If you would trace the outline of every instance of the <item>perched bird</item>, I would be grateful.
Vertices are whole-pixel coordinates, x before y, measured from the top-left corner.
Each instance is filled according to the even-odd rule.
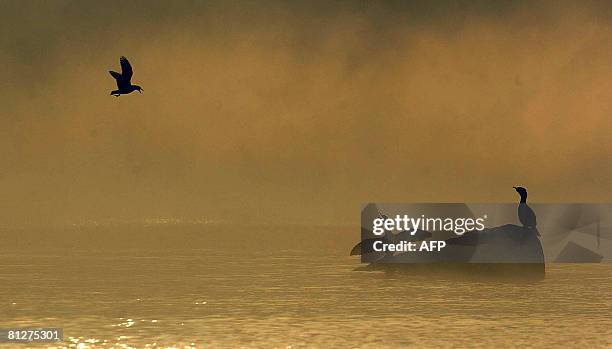
[[[122,94],[128,94],[136,90],[142,93],[143,90],[140,86],[131,84],[131,80],[133,73],[132,67],[126,57],[122,56],[120,58],[121,71],[122,70],[121,74],[114,71],[109,71],[110,74],[115,78],[117,83],[118,89],[111,92],[111,95],[118,97]]]
[[[537,223],[536,216],[533,210],[526,204],[527,198],[527,190],[522,187],[512,187],[520,194],[520,202],[518,208],[518,216],[520,221],[524,228],[529,229],[535,229],[537,235],[540,236],[540,233],[536,230]]]

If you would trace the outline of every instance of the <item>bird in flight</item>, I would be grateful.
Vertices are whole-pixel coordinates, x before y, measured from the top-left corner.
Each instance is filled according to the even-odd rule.
[[[121,74],[114,71],[108,71],[115,79],[117,83],[118,90],[111,91],[111,95],[118,97],[122,94],[128,94],[136,90],[142,93],[143,90],[140,86],[131,84],[131,80],[133,73],[132,67],[126,57],[120,56]]]

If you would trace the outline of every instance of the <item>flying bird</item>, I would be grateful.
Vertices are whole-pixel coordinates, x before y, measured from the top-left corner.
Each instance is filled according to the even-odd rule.
[[[517,212],[520,221],[524,228],[531,229],[535,229],[537,225],[537,221],[536,216],[534,212],[527,204],[527,190],[522,187],[513,187],[517,192],[520,196],[520,200]],[[541,234],[536,229],[535,231],[538,236]]]
[[[131,80],[133,73],[132,68],[127,58],[121,55],[120,60],[121,70],[121,74],[114,71],[108,71],[115,79],[117,83],[118,89],[111,92],[110,94],[114,96],[118,97],[122,94],[128,94],[134,91],[139,91],[141,94],[143,90],[140,86],[131,84]]]

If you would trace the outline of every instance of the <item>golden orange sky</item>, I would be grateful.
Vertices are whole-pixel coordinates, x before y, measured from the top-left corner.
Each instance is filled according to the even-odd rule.
[[[187,2],[134,1],[130,2],[5,1],[0,4],[0,88],[3,115],[0,120],[2,225],[62,223],[90,219],[135,219],[160,216],[284,222],[357,223],[362,201],[508,202],[518,199],[512,185],[526,186],[533,202],[612,202],[612,7],[609,2],[413,2],[249,2],[245,1]],[[144,87],[144,93],[113,98],[108,94],[117,87],[107,70],[118,70],[118,56],[127,55],[135,69],[133,82]]]

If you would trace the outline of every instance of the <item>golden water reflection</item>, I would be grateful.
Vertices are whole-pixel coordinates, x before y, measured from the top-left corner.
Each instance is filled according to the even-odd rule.
[[[28,347],[39,348],[361,348],[402,347],[437,348],[452,347],[490,348],[495,346],[532,347],[571,346],[595,348],[612,346],[612,266],[603,264],[589,265],[550,265],[545,279],[534,282],[477,281],[353,271],[360,261],[347,255],[358,235],[358,230],[345,228],[264,227],[184,228],[171,229],[114,228],[104,231],[55,232],[51,240],[28,238],[27,232],[12,241],[4,234],[0,257],[0,327],[63,327],[65,342]],[[28,246],[22,249],[16,241],[26,241]],[[0,344],[0,348],[14,348],[15,344]]]

